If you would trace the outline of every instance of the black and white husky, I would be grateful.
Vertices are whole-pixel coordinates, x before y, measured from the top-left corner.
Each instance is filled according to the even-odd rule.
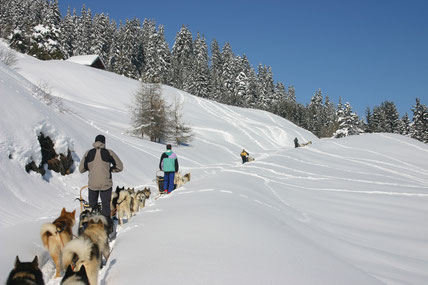
[[[73,271],[71,266],[69,265],[67,268],[66,272],[61,282],[61,285],[90,285],[86,270],[84,265],[82,265],[79,271],[75,272]]]

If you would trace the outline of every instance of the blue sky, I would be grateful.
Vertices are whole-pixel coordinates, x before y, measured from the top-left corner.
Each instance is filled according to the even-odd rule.
[[[246,54],[254,67],[261,63],[272,67],[275,81],[282,81],[286,86],[294,85],[298,101],[304,104],[308,103],[316,90],[320,89],[337,104],[340,96],[344,102],[349,101],[356,112],[363,118],[366,107],[372,108],[387,100],[395,103],[401,115],[408,111],[411,116],[410,108],[415,104],[415,98],[420,98],[423,104],[428,105],[428,0],[351,0],[239,1],[197,1],[177,0],[152,1],[130,0],[118,1],[96,0],[58,0],[63,17],[68,6],[76,9],[79,15],[83,3],[94,13],[105,13],[118,22],[127,18],[152,19],[165,26],[165,34],[171,48],[176,34],[182,25],[186,25],[194,36],[199,32],[204,35],[209,45],[214,37],[221,46],[226,42],[230,43],[234,53],[238,55]]]

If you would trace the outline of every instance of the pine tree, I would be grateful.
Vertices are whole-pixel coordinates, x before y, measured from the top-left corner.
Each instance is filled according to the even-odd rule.
[[[234,94],[235,88],[235,56],[232,51],[230,44],[227,41],[222,48],[221,57],[222,66],[221,68],[222,72],[220,76],[220,83],[221,97],[219,98],[221,103],[232,104],[236,102]]]
[[[273,96],[274,92],[274,86],[273,75],[270,67],[264,66],[260,64],[258,65],[257,80],[256,98],[254,98],[254,103],[256,107],[261,109],[267,110],[272,101]]]
[[[324,115],[323,108],[324,110],[323,102],[323,98],[321,89],[317,90],[314,95],[311,99],[311,101],[308,107],[308,130],[312,132],[314,134],[319,137],[321,137],[321,133],[323,125],[326,120],[323,115]]]
[[[108,62],[110,50],[113,42],[114,32],[111,31],[110,27],[110,21],[108,15],[100,14],[96,14],[93,20],[94,34],[94,42],[90,52],[93,54],[99,55],[103,62],[106,63]]]
[[[418,98],[417,97],[415,106],[413,106],[411,110],[412,110],[413,114],[411,130],[411,137],[416,139],[425,143],[428,143],[428,111],[426,105],[420,103],[420,99]]]
[[[72,56],[73,56],[74,46],[77,45],[77,41],[75,31],[76,29],[75,24],[77,20],[76,21],[75,9],[73,15],[71,15],[70,8],[71,7],[68,7],[66,16],[64,18],[60,23],[60,29],[61,31],[59,40],[60,42],[60,49],[62,53],[64,58],[66,59]]]
[[[381,104],[381,108],[383,109],[385,120],[384,127],[385,125],[385,132],[392,133],[399,133],[399,129],[400,121],[399,114],[394,103],[390,101],[386,101]]]
[[[352,110],[352,108],[349,102],[345,102],[345,106],[343,106],[340,97],[339,102],[337,109],[337,114],[338,122],[339,126],[337,131],[335,132],[334,137],[338,138],[347,136],[352,135],[357,135],[363,132],[360,126],[360,121],[358,117]]]
[[[411,122],[409,118],[407,111],[404,116],[401,118],[400,122],[399,133],[405,136],[410,136],[411,134]]]
[[[127,19],[125,25],[120,25],[118,33],[115,38],[115,43],[113,46],[116,50],[114,55],[114,72],[131,78],[138,79],[141,77],[141,71],[143,67],[143,51],[140,24],[139,20],[135,18],[136,19],[130,20]]]
[[[90,54],[91,48],[94,42],[93,37],[94,34],[93,27],[92,13],[90,9],[86,9],[86,7],[83,3],[80,17],[77,18],[76,25],[76,33],[77,45],[75,45],[75,49],[73,52],[74,55],[85,55]]]
[[[193,66],[190,73],[188,90],[190,93],[199,97],[207,98],[209,96],[210,80],[209,67],[208,60],[209,62],[208,54],[208,50],[205,38],[197,33],[197,36],[193,44],[194,48]]]
[[[160,80],[161,83],[170,85],[171,83],[171,53],[168,44],[165,39],[164,28],[161,24],[158,28],[158,30],[156,39],[157,47],[157,51],[158,65]]]
[[[29,54],[43,60],[58,59],[64,58],[61,52],[60,37],[60,22],[61,20],[57,0],[48,4],[46,1],[42,6],[40,20],[39,24],[33,27],[33,32],[30,38],[30,43]]]
[[[374,132],[374,128],[372,122],[372,118],[373,116],[370,107],[367,107],[366,110],[366,127],[365,132],[372,133]]]
[[[337,129],[338,128],[336,114],[336,110],[334,104],[330,99],[328,95],[326,95],[325,100],[322,118],[323,116],[323,123],[320,135],[320,137],[332,137],[334,133]]]
[[[216,101],[219,101],[221,97],[221,83],[222,65],[223,65],[219,46],[216,40],[214,38],[211,44],[211,53],[210,86],[210,90],[211,90],[209,98]]]
[[[172,80],[173,86],[177,88],[182,90],[187,91],[190,85],[189,79],[191,78],[190,74],[192,73],[192,66],[194,54],[192,34],[187,27],[183,25],[179,32],[177,33],[174,44],[172,48]]]

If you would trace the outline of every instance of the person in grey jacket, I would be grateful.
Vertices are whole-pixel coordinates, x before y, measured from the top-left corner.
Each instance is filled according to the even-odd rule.
[[[94,209],[98,202],[98,197],[101,197],[102,213],[110,222],[111,218],[111,211],[110,207],[113,183],[112,180],[112,173],[123,171],[123,166],[122,162],[116,154],[111,150],[105,148],[105,137],[102,135],[97,135],[95,139],[94,148],[87,151],[84,155],[79,166],[79,171],[82,173],[89,171],[88,178],[88,198],[90,207]]]

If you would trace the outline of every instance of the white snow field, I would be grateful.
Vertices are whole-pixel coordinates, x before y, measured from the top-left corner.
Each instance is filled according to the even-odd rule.
[[[158,193],[154,180],[164,145],[129,135],[131,124],[128,106],[141,83],[122,76],[66,61],[42,61],[20,54],[18,64],[12,68],[0,63],[0,193],[0,277],[4,283],[17,255],[24,261],[30,261],[38,254],[46,284],[60,284],[60,279],[53,279],[54,265],[39,236],[41,223],[54,220],[63,208],[80,211],[78,197],[80,188],[87,184],[87,174],[74,173],[65,177],[49,171],[44,179],[37,173],[26,173],[24,167],[32,159],[38,162],[41,158],[37,137],[40,132],[53,138],[58,154],[73,149],[76,169],[85,151],[91,148],[96,134],[106,135],[106,146],[116,152],[124,164],[124,172],[113,174],[114,186],[142,188],[149,185],[153,194],[147,206],[118,229],[111,256],[100,273],[100,284],[384,284],[428,284],[428,146],[410,138],[392,134],[373,134],[334,139],[320,139],[286,120],[267,112],[228,106],[199,98],[168,86],[162,86],[162,94],[170,104],[177,98],[183,102],[183,119],[194,131],[194,140],[187,146],[172,146],[179,159],[181,173],[191,173],[191,181],[164,198],[154,200]],[[62,98],[62,109],[47,105],[33,96],[34,85],[49,85],[52,95]],[[244,148],[255,158],[254,162],[242,164],[238,153]],[[295,150],[293,140],[296,136],[300,142],[312,141],[311,145]]]

